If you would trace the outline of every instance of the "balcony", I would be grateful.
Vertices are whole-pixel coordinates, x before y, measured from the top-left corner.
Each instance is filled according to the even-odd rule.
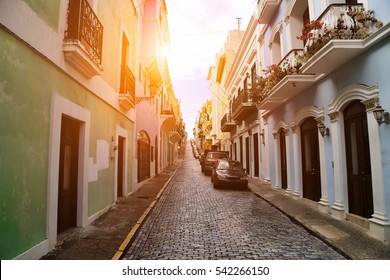
[[[361,54],[371,47],[377,44],[390,35],[390,24],[387,24],[370,36],[364,39],[336,40],[332,40],[329,42],[309,59],[301,68],[302,73],[322,73],[326,75],[331,73]]]
[[[302,93],[309,87],[316,83],[325,76],[338,69],[374,45],[389,37],[390,33],[390,24],[381,27],[382,23],[376,20],[369,11],[365,11],[361,4],[356,5],[334,4],[327,8],[317,21],[313,21],[305,27],[304,32],[300,39],[306,40],[305,51],[299,50],[292,50],[278,65],[280,71],[284,71],[287,75],[283,77],[267,93],[261,92],[265,98],[259,102],[258,108],[264,110],[271,110],[284,103],[295,96]],[[380,28],[377,32],[372,33],[375,22],[375,28]],[[299,60],[302,66],[296,67]]]
[[[162,104],[161,107],[161,118],[167,118],[171,117],[175,118],[175,113],[173,109],[172,105],[168,104]]]
[[[241,91],[238,95],[238,97],[233,101],[232,106],[232,116],[233,120],[237,121],[241,121],[248,117],[249,115],[257,110],[256,105],[255,103],[250,100],[248,100],[247,92],[243,91]]]
[[[65,60],[87,78],[90,78],[99,74],[103,70],[101,65],[102,59],[103,27],[90,5],[86,0],[70,0],[67,13],[67,29],[65,32],[65,36],[63,45],[63,49]]]
[[[166,116],[173,116],[174,114],[173,115],[173,110],[170,108],[166,109],[162,109],[161,111],[161,115]]]
[[[259,0],[258,5],[258,11],[257,9],[258,15],[258,22],[261,24],[269,24],[269,23],[281,2],[281,0]]]
[[[270,91],[267,98],[266,98],[259,104],[258,109],[265,110],[271,110],[288,101],[288,100],[301,93],[310,86],[314,84],[321,79],[324,75],[287,75]]]
[[[119,103],[122,108],[127,111],[134,107],[135,105],[135,77],[131,71],[128,66],[122,66],[121,69],[120,85],[119,94]]]
[[[231,115],[230,113],[227,113],[222,117],[221,122],[221,131],[224,132],[229,132],[235,128],[236,128],[236,123],[232,120]]]
[[[290,72],[292,68],[294,68],[298,65],[297,56],[303,55],[304,51],[303,49],[291,49],[287,54],[278,64],[281,68],[283,70]]]
[[[301,68],[302,74],[307,74],[318,73],[327,75],[344,65],[364,52],[369,48],[378,43],[383,39],[387,37],[389,33],[389,24],[374,32],[374,24],[369,15],[365,21],[361,19],[357,20],[354,15],[358,14],[361,18],[367,16],[362,4],[353,5],[337,4],[332,4],[326,9],[318,19],[323,25],[322,29],[314,30],[312,39],[307,42],[306,48],[313,48],[314,44],[319,42],[319,38],[317,34],[322,34],[321,41],[325,43],[313,53],[315,54],[308,58]]]
[[[310,86],[317,82],[318,80],[322,78],[322,75],[303,75],[300,71],[299,67],[300,65],[296,59],[297,56],[303,54],[303,50],[299,49],[293,49],[279,62],[278,67],[279,71],[284,71],[287,75],[277,82],[275,86],[268,92],[265,99],[260,102],[257,109],[266,110],[270,110],[274,109],[300,93]]]

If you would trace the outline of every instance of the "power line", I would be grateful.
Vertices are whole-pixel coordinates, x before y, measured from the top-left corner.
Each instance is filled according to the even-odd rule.
[[[146,2],[148,0],[146,0],[144,1],[134,8],[137,9],[138,8]]]
[[[219,97],[217,93],[216,94],[210,86],[209,88],[210,90],[213,95],[218,98],[220,102],[224,105],[225,108],[229,108],[229,106]]]

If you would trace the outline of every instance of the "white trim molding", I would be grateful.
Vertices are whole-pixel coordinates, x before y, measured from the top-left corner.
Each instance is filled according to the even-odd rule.
[[[295,186],[294,195],[302,197],[303,190],[302,167],[301,141],[300,126],[305,119],[310,118],[314,118],[318,124],[324,122],[324,109],[313,106],[307,106],[300,109],[296,114],[294,121],[291,126],[293,130],[293,141],[295,174]],[[330,205],[328,195],[328,187],[326,163],[325,143],[324,139],[318,131],[318,139],[320,160],[321,192],[321,198],[319,202],[320,209],[324,212],[328,212]]]
[[[79,156],[77,207],[77,226],[82,227],[88,224],[88,158],[89,148],[90,122],[91,116],[88,110],[58,94],[54,93],[52,99],[52,110],[51,112],[49,156],[48,185],[47,230],[47,237],[49,241],[48,251],[53,249],[57,242],[57,223],[58,201],[58,187],[59,165],[60,146],[61,134],[61,119],[64,114],[80,121]]]
[[[280,136],[279,131],[282,130],[285,132],[286,153],[287,173],[287,185],[286,192],[291,192],[291,188],[290,185],[291,181],[290,177],[291,173],[291,169],[289,161],[290,159],[289,155],[290,153],[289,136],[290,138],[289,128],[288,124],[284,121],[280,120],[276,124],[273,130],[274,144],[274,150],[275,164],[274,168],[275,172],[275,185],[274,183],[275,188],[281,189],[282,179],[281,163],[280,158],[281,154],[280,147]]]

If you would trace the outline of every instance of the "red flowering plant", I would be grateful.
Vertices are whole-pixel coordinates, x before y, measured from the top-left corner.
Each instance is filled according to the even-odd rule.
[[[338,18],[335,17],[330,13],[324,21],[314,20],[307,24],[302,30],[302,35],[297,37],[297,39],[304,41],[305,47],[304,54],[296,57],[297,61],[305,62],[332,39],[363,39],[371,35],[372,27],[379,28],[383,26],[382,22],[377,20],[374,16],[374,11],[370,10],[366,11],[363,7],[359,6],[359,7],[348,6],[345,10],[341,10]]]
[[[272,88],[288,74],[287,68],[281,67],[280,65],[273,64],[262,70],[264,76],[257,76],[254,83],[249,91],[249,95],[252,101],[258,103],[262,102],[268,95]]]
[[[302,34],[301,36],[297,36],[297,39],[304,41],[306,41],[310,39],[314,36],[313,33],[314,30],[321,30],[323,27],[324,23],[318,20],[312,20],[312,21],[306,24],[302,29]]]
[[[281,80],[287,75],[287,71],[279,65],[273,64],[264,69],[263,71],[265,75],[266,79],[266,81],[264,90],[265,94],[268,94],[277,83]]]
[[[266,97],[266,96],[267,95],[263,94],[266,82],[266,78],[262,76],[257,76],[257,74],[255,80],[254,78],[254,83],[252,83],[251,87],[249,90],[249,98],[250,98],[252,102],[259,103],[263,101]]]

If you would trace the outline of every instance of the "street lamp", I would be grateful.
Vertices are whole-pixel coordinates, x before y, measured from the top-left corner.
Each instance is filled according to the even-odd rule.
[[[381,125],[383,123],[389,124],[390,122],[390,120],[389,113],[384,111],[384,109],[379,105],[377,105],[373,111],[374,116],[379,125]]]
[[[153,83],[151,83],[150,85],[149,83],[149,88],[150,96],[139,97],[135,97],[135,101],[137,105],[138,104],[143,101],[145,100],[148,101],[153,100],[156,95],[160,90],[160,86]]]
[[[325,123],[320,122],[322,123],[318,124],[318,128],[320,133],[322,136],[323,137],[329,135],[329,128],[328,128],[323,124]]]

